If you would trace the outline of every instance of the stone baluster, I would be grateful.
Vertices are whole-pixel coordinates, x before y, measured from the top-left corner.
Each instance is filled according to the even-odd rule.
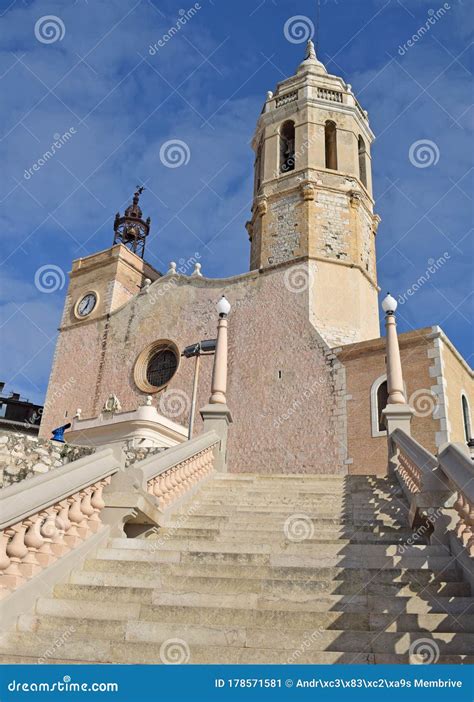
[[[44,539],[41,533],[42,519],[39,515],[35,515],[24,522],[28,525],[28,527],[25,536],[24,542],[31,553],[34,553],[36,562],[43,568],[49,564],[49,560],[48,555],[41,551],[44,544]]]
[[[86,538],[88,530],[87,522],[81,508],[81,501],[82,499],[79,493],[68,498],[70,505],[68,516],[72,524],[72,528],[82,542]]]
[[[7,547],[9,539],[8,533],[5,529],[1,534],[0,553],[0,570],[3,574],[8,568],[11,562],[10,558],[7,554]]]
[[[8,531],[13,537],[7,545],[6,553],[10,558],[10,565],[8,569],[8,574],[15,576],[16,583],[18,584],[27,579],[31,571],[31,568],[23,567],[23,560],[28,553],[28,549],[24,542],[25,533],[27,526],[23,523],[18,523],[12,527]]]

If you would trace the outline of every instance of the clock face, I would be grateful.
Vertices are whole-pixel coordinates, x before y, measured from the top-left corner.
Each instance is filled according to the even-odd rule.
[[[92,312],[95,307],[97,303],[97,298],[94,293],[90,292],[85,295],[79,302],[77,306],[77,313],[80,317],[84,317],[88,315]]]

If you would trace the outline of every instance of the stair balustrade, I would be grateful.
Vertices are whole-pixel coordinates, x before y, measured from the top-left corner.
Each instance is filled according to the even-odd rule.
[[[215,459],[220,441],[218,435],[212,431],[169,450],[157,458],[155,457],[145,460],[136,466],[142,468],[147,492],[157,498],[159,503],[159,508],[163,510],[176,503],[180,498],[188,493],[207,476],[211,475],[215,469]]]
[[[474,466],[470,457],[455,444],[450,443],[440,453],[438,458],[440,467],[456,497],[453,507],[457,514],[458,519],[455,529],[456,536],[463,547],[471,557],[474,557]]]
[[[120,467],[120,454],[116,449],[107,448],[62,467],[49,474],[37,476],[29,480],[25,490],[25,483],[15,484],[1,491],[0,496],[0,594],[5,596],[63,557],[102,528],[101,514],[105,505],[102,493]]]
[[[453,443],[447,444],[436,457],[425,449],[415,440],[401,429],[397,428],[389,435],[389,467],[395,473],[409,503],[409,518],[410,526],[415,528],[422,524],[431,523],[436,542],[446,543],[459,562],[467,578],[474,588],[474,568],[471,560],[474,555],[474,466],[470,457],[459,445]]]

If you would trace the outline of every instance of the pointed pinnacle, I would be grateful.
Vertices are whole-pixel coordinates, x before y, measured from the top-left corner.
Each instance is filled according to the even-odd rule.
[[[305,60],[309,59],[313,59],[316,60],[316,56],[315,47],[313,42],[310,38],[307,42]]]

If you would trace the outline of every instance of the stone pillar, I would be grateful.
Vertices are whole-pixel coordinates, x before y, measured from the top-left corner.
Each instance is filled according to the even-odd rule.
[[[399,346],[397,333],[395,316],[393,312],[386,314],[386,321],[385,325],[386,331],[386,356],[387,374],[388,404],[406,404]]]
[[[227,376],[227,319],[225,315],[220,315],[218,323],[216,349],[213,368],[211,386],[211,395],[209,400],[209,404],[226,404]]]
[[[208,404],[200,410],[205,432],[213,430],[217,433],[220,439],[220,444],[216,454],[216,470],[224,473],[227,469],[227,442],[228,426],[232,421],[232,417],[226,403],[228,353],[227,348],[227,316],[230,306],[224,296],[218,305],[219,317],[217,332],[216,350],[214,360],[211,385],[211,395]],[[227,311],[223,312],[220,307],[223,303]]]
[[[397,325],[395,318],[395,313],[396,303],[393,299],[393,308],[386,312],[385,318],[386,340],[387,372],[387,380],[388,400],[387,405],[382,413],[385,419],[385,423],[389,439],[389,462],[391,458],[390,441],[390,434],[396,429],[402,429],[406,434],[411,435],[410,427],[413,411],[411,407],[407,404],[403,382],[402,365],[400,357],[400,348],[398,344]]]

